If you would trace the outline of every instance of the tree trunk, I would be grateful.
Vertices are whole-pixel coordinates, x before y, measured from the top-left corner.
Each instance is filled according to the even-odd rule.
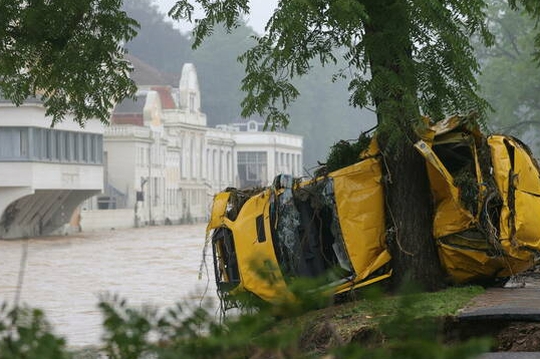
[[[429,183],[424,158],[414,149],[410,143],[404,141],[399,149],[393,149],[393,156],[385,156],[386,176],[385,190],[387,203],[386,209],[387,237],[389,248],[392,258],[394,287],[398,288],[404,281],[409,279],[428,290],[440,289],[443,285],[443,277],[434,240],[432,235],[433,209]]]
[[[409,278],[427,290],[434,290],[444,285],[435,243],[432,236],[433,208],[425,161],[413,146],[417,139],[414,128],[420,121],[420,112],[416,101],[417,89],[414,63],[412,59],[409,31],[408,3],[400,0],[361,0],[364,4],[370,20],[366,22],[364,39],[365,51],[370,63],[371,77],[371,95],[376,106],[379,126],[377,135],[384,157],[386,208],[387,235],[393,266],[393,282],[396,288]]]

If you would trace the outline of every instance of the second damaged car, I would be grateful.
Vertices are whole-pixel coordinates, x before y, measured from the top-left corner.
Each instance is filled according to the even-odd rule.
[[[449,280],[455,283],[475,282],[491,282],[513,276],[533,267],[537,260],[540,249],[540,181],[539,168],[528,147],[515,137],[497,134],[483,136],[474,118],[455,116],[432,126],[422,141],[414,145],[425,158],[434,204],[433,236],[436,241],[442,266],[448,275]]]

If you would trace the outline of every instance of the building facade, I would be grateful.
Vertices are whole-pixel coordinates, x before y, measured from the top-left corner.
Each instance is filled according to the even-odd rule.
[[[73,212],[85,199],[103,191],[104,184],[103,161],[103,126],[96,120],[89,120],[84,129],[79,127],[69,116],[53,128],[49,127],[53,119],[45,115],[45,110],[41,102],[35,99],[30,99],[18,107],[7,100],[0,99],[0,185],[0,238],[12,238],[29,237],[50,234],[69,223]]]
[[[166,86],[149,86],[140,88],[135,100],[128,99],[119,104],[115,109],[110,126],[105,132],[104,147],[107,160],[107,193],[97,198],[97,209],[134,208],[135,226],[151,224],[179,223],[203,220],[206,216],[206,203],[207,186],[205,182],[204,163],[205,136],[207,131],[206,116],[200,110],[200,94],[194,66],[187,63],[183,69],[181,81],[177,89]]]
[[[303,140],[301,136],[294,135],[277,132],[264,132],[264,122],[253,119],[248,119],[235,122],[230,126],[237,129],[234,135],[235,148],[234,149],[234,156],[236,160],[237,179],[236,186],[241,188],[259,186],[266,186],[270,185],[276,175],[284,173],[298,177],[303,175],[302,160]]]
[[[229,187],[266,186],[280,173],[302,175],[302,137],[276,132],[262,132],[262,123],[252,120],[208,128],[205,114],[201,110],[201,97],[195,67],[191,64],[184,64],[178,88],[167,86],[140,86],[135,100],[126,100],[116,106],[110,125],[104,132],[104,141],[106,176],[105,192],[87,204],[85,210],[117,209],[132,210],[126,214],[133,217],[134,225],[191,223],[207,220],[214,194]]]

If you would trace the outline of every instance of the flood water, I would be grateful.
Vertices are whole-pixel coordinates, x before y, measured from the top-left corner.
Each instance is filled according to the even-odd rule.
[[[47,319],[51,322],[56,333],[66,338],[69,346],[76,347],[99,344],[102,318],[97,306],[100,294],[107,293],[118,294],[134,306],[149,304],[163,309],[177,302],[188,302],[198,305],[202,298],[215,298],[215,286],[213,282],[213,270],[211,257],[206,258],[208,274],[204,270],[202,279],[198,279],[205,234],[205,225],[188,225],[184,226],[166,226],[86,233],[61,237],[51,237],[22,240],[0,240],[0,302],[6,301],[11,304],[16,300],[21,263],[25,263],[19,303],[44,309]]]

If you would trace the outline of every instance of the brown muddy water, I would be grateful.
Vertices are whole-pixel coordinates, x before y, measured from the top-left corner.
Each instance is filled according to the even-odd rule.
[[[99,344],[102,318],[97,306],[100,295],[105,293],[118,294],[135,307],[148,304],[160,308],[166,308],[178,302],[186,302],[197,306],[204,299],[216,300],[211,254],[206,258],[207,269],[199,280],[199,269],[201,265],[205,234],[205,225],[187,225],[183,226],[167,226],[85,233],[60,237],[35,238],[24,240],[0,240],[0,302],[14,303],[19,292],[20,303],[43,309],[55,332],[66,338],[69,346],[76,347]],[[18,292],[19,275],[22,262],[24,266],[22,285]]]

